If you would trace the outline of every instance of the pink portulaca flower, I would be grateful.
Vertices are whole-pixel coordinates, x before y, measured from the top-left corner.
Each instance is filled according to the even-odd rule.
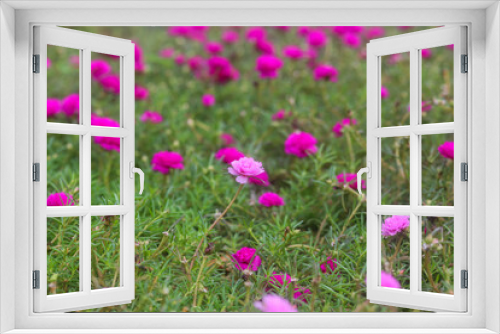
[[[220,135],[220,139],[221,139],[224,145],[225,146],[229,146],[233,144],[234,144],[235,141],[232,135],[227,133],[224,133]]]
[[[277,77],[279,69],[283,66],[282,60],[272,55],[262,55],[257,58],[256,63],[256,69],[260,74],[260,78],[268,78],[273,79]]]
[[[246,156],[243,153],[232,147],[227,147],[229,148],[224,148],[219,150],[215,155],[216,160],[222,160],[224,163],[229,164]]]
[[[257,51],[263,54],[267,54],[271,55],[274,54],[274,45],[269,41],[265,39],[261,39],[256,41],[255,46],[256,51]]]
[[[105,91],[110,92],[116,95],[120,94],[120,79],[118,76],[114,75],[109,75],[102,77],[99,82]]]
[[[231,162],[231,167],[228,167],[228,171],[231,175],[236,176],[236,182],[241,184],[245,184],[249,182],[249,177],[254,177],[264,172],[264,170],[262,167],[262,163],[254,160],[253,158],[244,157],[237,160]]]
[[[327,37],[325,33],[323,31],[319,30],[313,30],[308,33],[307,38],[307,42],[311,47],[318,48],[325,46],[327,42]]]
[[[306,26],[302,26],[297,28],[297,34],[302,37],[307,37],[311,30],[311,28]]]
[[[239,34],[236,31],[232,30],[227,30],[226,32],[225,30],[222,36],[222,41],[227,44],[233,44],[237,42],[239,38]]]
[[[366,33],[367,38],[370,39],[379,38],[384,36],[385,34],[385,29],[382,27],[370,27]]]
[[[135,99],[138,100],[146,100],[149,96],[149,92],[147,88],[140,86],[136,86],[135,89]]]
[[[154,154],[151,162],[152,170],[157,171],[163,174],[169,174],[170,169],[184,169],[183,158],[178,152],[161,151]]]
[[[298,132],[296,133],[292,133],[286,140],[284,145],[285,147],[285,153],[288,154],[294,155],[300,158],[304,158],[317,152],[317,148],[316,145],[317,141],[315,137],[308,133],[304,132]]]
[[[177,55],[174,59],[174,60],[177,65],[181,65],[185,64],[186,60],[186,56],[185,56],[181,54]]]
[[[146,110],[140,118],[141,121],[144,122],[157,123],[161,123],[163,120],[163,116],[157,112],[153,111]]]
[[[80,61],[79,60],[79,56],[77,55],[72,55],[71,57],[70,55],[69,61],[70,65],[72,65],[74,67],[78,68],[79,66]]]
[[[57,114],[61,111],[61,101],[57,99],[53,98],[47,98],[47,117],[51,117],[56,115]]]
[[[395,288],[399,289],[402,287],[401,286],[397,279],[392,276],[391,274],[384,271],[381,271],[381,285],[382,287]]]
[[[343,173],[336,176],[338,183],[343,186],[347,186],[351,188],[352,189],[356,190],[358,185],[357,182],[357,175],[352,173]],[[363,189],[366,189],[366,185],[365,180],[362,180],[362,181],[361,185]]]
[[[320,80],[336,82],[338,81],[338,71],[334,66],[323,64],[321,64],[316,67],[313,74],[316,81],[320,81]]]
[[[47,69],[48,69],[52,66],[52,62],[50,58],[47,57]]]
[[[216,101],[215,97],[213,95],[209,94],[204,94],[206,95],[203,95],[201,100],[203,105],[206,107],[210,107],[214,105]]]
[[[356,34],[359,33],[363,30],[363,27],[361,26],[335,26],[334,28],[333,26],[332,32],[340,36],[341,36],[348,33]]]
[[[298,312],[295,306],[294,306],[287,300],[277,295],[272,294],[268,294],[263,296],[261,301],[254,302],[254,306],[258,309],[263,312],[270,313],[279,313],[294,312]]]
[[[175,51],[173,48],[164,48],[166,49],[162,49],[159,53],[159,56],[163,58],[170,58],[174,55]]]
[[[361,38],[357,35],[352,33],[348,33],[343,36],[342,40],[345,45],[351,48],[353,48],[355,49],[360,47],[361,43]]]
[[[278,120],[282,120],[289,116],[293,113],[289,112],[288,113],[284,110],[280,110],[271,116],[272,120],[276,121]]]
[[[112,137],[106,137],[96,136],[94,138],[94,142],[99,145],[104,149],[109,151],[113,150],[119,152],[120,152],[120,138]],[[121,125],[115,120],[110,118],[100,117],[96,115],[92,114],[91,117],[91,126],[115,127],[119,127]]]
[[[266,187],[270,185],[269,181],[269,177],[267,173],[267,172],[264,171],[264,172],[253,177],[249,177],[248,183]]]
[[[432,51],[429,49],[423,49],[422,48],[421,53],[422,58],[430,58],[432,55]]]
[[[285,203],[282,197],[275,193],[269,192],[262,194],[258,200],[260,204],[267,207],[283,206],[286,204]]]
[[[299,47],[294,45],[284,46],[283,53],[284,57],[289,58],[295,60],[300,59],[302,58],[304,54],[303,50]]]
[[[95,60],[91,62],[91,74],[92,78],[98,80],[104,76],[111,72],[111,67],[107,61],[98,59],[100,60]]]
[[[65,98],[62,102],[62,107],[61,105],[62,110],[68,117],[79,114],[79,107],[80,105],[79,94],[71,94]]]
[[[438,150],[441,155],[445,158],[452,160],[454,160],[454,142],[444,142],[443,144],[438,147]]]
[[[212,55],[216,55],[221,53],[223,51],[223,47],[220,43],[212,41],[206,44],[205,47],[206,52]]]
[[[330,257],[328,257],[326,261],[320,265],[320,269],[322,273],[327,274],[332,274],[337,268],[337,259],[333,259]]]
[[[75,204],[72,195],[64,193],[65,192],[59,192],[61,193],[56,193],[50,194],[47,198],[47,206],[74,206]]]
[[[291,282],[291,277],[287,274],[278,274],[274,272],[268,282],[268,286],[277,290],[281,290],[282,287],[288,287]],[[293,298],[300,300],[305,303],[307,303],[306,295],[311,294],[311,292],[309,289],[301,287],[296,287],[294,290]],[[269,290],[271,289],[266,289]]]
[[[336,138],[337,137],[341,137],[343,134],[343,128],[348,126],[352,126],[357,124],[357,120],[353,118],[354,119],[348,118],[346,118],[341,121],[336,123],[334,127],[332,128],[332,132],[334,132]]]
[[[141,73],[145,71],[145,66],[143,52],[142,48],[139,46],[137,42],[133,42],[134,44],[135,50],[134,48],[135,58],[135,69],[137,72],[141,72]]]
[[[249,41],[255,42],[259,40],[264,39],[266,38],[267,34],[265,29],[261,27],[251,27],[253,28],[249,28],[246,33],[246,39]]]
[[[393,236],[403,231],[408,228],[410,224],[409,217],[410,216],[405,216],[393,215],[392,217],[386,218],[382,226],[381,232],[384,237],[388,237]]]
[[[256,254],[256,249],[247,247],[243,247],[232,255],[232,260],[235,264],[236,269],[243,271],[247,269],[247,268],[252,271],[257,271],[261,264],[261,258]]]
[[[231,81],[237,80],[239,77],[239,73],[232,65],[228,59],[220,56],[214,56],[209,58],[207,63],[208,65],[208,75],[211,79],[217,83],[224,84]]]
[[[388,98],[390,94],[389,95],[389,90],[384,86],[382,86],[381,89],[381,95],[382,99],[384,99]]]

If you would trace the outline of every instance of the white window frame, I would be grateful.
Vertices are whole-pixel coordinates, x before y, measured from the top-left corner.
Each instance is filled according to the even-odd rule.
[[[397,3],[380,1],[362,2],[337,1],[330,3],[312,1],[288,3],[277,1],[251,3],[247,2],[234,3],[231,9],[219,9],[230,4],[211,1],[204,2],[205,11],[199,3],[124,2],[120,4],[109,2],[80,1],[73,4],[47,1],[29,2],[8,1],[1,4],[0,22],[2,29],[0,37],[2,76],[0,80],[1,105],[0,139],[0,180],[15,188],[15,200],[9,199],[11,189],[1,188],[0,255],[2,274],[0,283],[2,331],[16,329],[11,333],[30,333],[47,332],[76,333],[76,329],[87,329],[86,333],[125,332],[129,333],[142,332],[138,327],[166,333],[187,332],[179,329],[189,328],[198,333],[231,333],[243,328],[258,328],[273,332],[300,333],[314,332],[331,333],[414,333],[418,327],[420,333],[494,333],[500,331],[500,307],[499,288],[500,264],[499,256],[500,233],[498,221],[500,216],[500,175],[498,168],[500,161],[499,109],[500,105],[500,23],[498,3],[469,1],[451,2],[435,0],[431,3],[406,1]],[[36,24],[47,24],[84,26],[115,25],[135,26],[156,25],[423,25],[463,24],[468,26],[470,43],[469,110],[468,130],[470,159],[469,208],[469,281],[468,298],[468,313],[398,314],[278,314],[34,314],[32,304],[30,246],[32,242],[32,204],[29,199],[32,189],[30,178],[32,149],[31,103],[26,97],[32,95],[30,74],[32,26]],[[133,9],[102,10],[96,7],[112,7],[123,5]],[[486,266],[485,257],[488,253],[492,257]],[[15,109],[15,114],[5,112],[5,108]],[[15,145],[11,144],[9,134],[15,137]],[[15,183],[11,178],[15,170]],[[10,86],[15,77],[15,87]],[[9,210],[9,204],[16,210]]]

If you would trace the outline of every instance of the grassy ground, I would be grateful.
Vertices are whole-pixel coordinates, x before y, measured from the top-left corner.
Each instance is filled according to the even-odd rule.
[[[178,66],[172,58],[158,57],[159,50],[170,47],[187,56],[206,55],[200,43],[170,36],[160,27],[101,27],[82,30],[135,40],[144,50],[146,72],[136,75],[136,83],[149,89],[149,99],[136,102],[136,165],[146,173],[144,194],[136,197],[136,298],[128,305],[110,307],[92,311],[111,312],[254,312],[253,302],[261,298],[268,287],[268,277],[274,272],[290,274],[295,279],[292,285],[311,289],[305,301],[291,298],[292,289],[275,291],[295,304],[301,312],[411,311],[368,304],[366,297],[366,205],[355,191],[338,183],[335,175],[355,172],[365,165],[366,143],[366,64],[362,57],[363,47],[352,49],[333,36],[319,53],[319,62],[334,65],[339,71],[338,82],[315,81],[307,62],[285,59],[277,80],[261,80],[254,68],[258,52],[240,36],[239,43],[226,47],[223,53],[239,71],[240,79],[222,86],[197,80],[186,66]],[[78,290],[78,218],[55,218],[48,221],[49,293],[59,293]],[[221,133],[233,134],[239,150],[261,162],[270,176],[271,187],[245,185],[229,212],[205,240],[202,248],[204,255],[192,260],[196,247],[213,221],[235,195],[238,185],[227,172],[227,166],[213,157],[222,146]],[[425,251],[424,290],[449,293],[453,283],[453,220],[432,217],[424,221],[425,234],[439,243]],[[93,288],[118,286],[118,217],[94,217],[93,222]],[[65,191],[78,200],[78,137],[48,135],[48,193]],[[425,172],[423,196],[427,204],[452,205],[452,161],[443,158],[436,149],[445,141],[454,141],[446,136],[427,136],[422,160]],[[385,204],[403,204],[408,200],[409,144],[404,138],[383,139],[383,195]],[[453,109],[448,68],[451,51],[443,48],[434,52],[425,73],[424,100],[430,101],[434,108],[423,117],[431,122],[447,120]],[[115,204],[119,197],[119,152],[105,150],[93,142],[92,161],[92,204]],[[392,125],[407,124],[408,86],[407,58],[395,64],[384,59],[383,82],[391,92],[383,105],[383,118]],[[48,96],[61,99],[78,91],[76,70],[68,61],[70,52],[52,47],[49,52],[52,62]],[[384,239],[382,267],[396,278],[404,288],[409,286],[409,243],[403,242],[409,232],[402,232],[397,236]],[[299,129],[317,137],[319,150],[315,155],[302,159],[284,153],[283,144],[288,135]],[[150,163],[154,153],[165,150],[179,152],[184,158],[185,170],[172,170],[167,176],[151,170]],[[255,248],[263,263],[256,273],[245,275],[232,264],[230,255],[242,247]],[[95,81],[92,87],[92,109],[95,114],[114,118],[118,103],[117,97],[104,91]],[[306,45],[293,28],[289,33],[268,27],[269,38],[278,50],[289,44]],[[258,204],[259,195],[268,191],[279,193],[287,203],[281,208],[268,208]],[[332,132],[334,124],[349,117],[358,119],[358,124],[345,128],[343,137],[336,138]],[[164,121],[158,124],[145,123],[138,120],[146,109],[163,114]],[[338,260],[338,268],[334,274],[323,274],[319,267],[329,256]],[[216,104],[209,108],[202,106],[201,96],[208,93],[216,96]],[[280,121],[272,121],[271,116],[280,109],[292,112],[292,116]],[[209,34],[210,40],[220,40],[222,28],[211,28]],[[74,118],[59,115],[49,121],[75,122]],[[401,33],[397,27],[386,28],[386,36]],[[110,62],[117,71],[117,60],[97,56]]]

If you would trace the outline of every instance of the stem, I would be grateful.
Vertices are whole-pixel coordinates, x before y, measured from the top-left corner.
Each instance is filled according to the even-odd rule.
[[[424,265],[426,273],[433,288],[434,292],[439,293],[440,293],[440,291],[433,279],[432,274],[430,268],[430,256],[428,249],[425,253],[425,260]]]
[[[340,234],[339,233],[339,237],[343,235],[346,229],[350,222],[361,206],[364,201],[360,200],[355,208],[344,225],[344,226]],[[364,198],[364,194],[363,197],[362,199]],[[357,192],[356,195],[358,195]],[[349,189],[351,188],[346,188]]]
[[[403,237],[404,236],[400,235],[398,240],[394,254],[389,258],[390,269],[392,273],[392,265],[394,260],[399,252],[403,239]]]
[[[197,294],[199,286],[198,287],[200,279],[200,278],[203,271],[206,259],[204,257],[199,271],[198,274],[195,284],[194,296],[193,301],[193,307],[195,307],[197,306],[196,302],[197,298]]]
[[[345,128],[344,127],[344,132],[347,142],[350,159],[351,164],[350,165],[350,170],[353,170],[355,165],[355,158],[350,135],[350,131],[349,127]]]

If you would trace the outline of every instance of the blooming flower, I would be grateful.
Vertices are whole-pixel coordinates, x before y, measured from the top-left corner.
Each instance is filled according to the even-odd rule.
[[[391,274],[384,271],[381,271],[381,285],[382,287],[395,288],[400,289],[401,287],[400,283],[398,282],[396,278],[394,278]]]
[[[216,101],[215,97],[213,95],[209,94],[204,94],[206,95],[203,95],[201,100],[203,105],[206,107],[209,107],[214,105]]]
[[[297,34],[302,37],[306,37],[308,35],[311,30],[311,28],[307,26],[301,26],[297,28]]]
[[[255,176],[251,177],[249,177],[248,183],[257,185],[266,186],[266,187],[269,186],[269,178],[267,172],[264,171],[264,172]]]
[[[149,92],[147,88],[140,86],[135,86],[135,99],[138,100],[146,100],[149,96]]]
[[[175,50],[172,48],[165,48],[167,49],[162,49],[159,53],[160,57],[167,58],[171,58],[174,54]]]
[[[255,254],[256,249],[247,247],[243,247],[232,255],[232,261],[235,262],[235,266],[238,270],[242,271],[248,268],[249,270],[256,271],[260,267],[261,263],[261,258]]]
[[[372,27],[370,28],[369,28],[366,34],[367,38],[370,39],[383,37],[385,34],[385,29],[381,27]]]
[[[56,193],[50,194],[47,198],[47,206],[71,206],[75,205],[72,195],[64,193],[65,192],[59,192],[61,193]]]
[[[262,297],[262,301],[258,301],[254,302],[254,306],[261,311],[270,313],[273,312],[277,313],[278,312],[297,312],[296,306],[294,306],[287,300],[279,296],[273,294],[269,294]]]
[[[343,34],[351,33],[355,34],[360,33],[363,29],[363,27],[361,26],[335,26],[332,28],[332,32],[340,36],[345,35]]]
[[[109,75],[102,77],[99,81],[104,90],[112,93],[118,95],[120,92],[120,79],[118,76],[114,75]]]
[[[57,99],[53,98],[47,98],[47,117],[50,117],[55,115],[61,111],[61,101]]]
[[[143,122],[160,123],[164,120],[163,119],[162,115],[157,112],[146,110],[140,118],[140,120]]]
[[[227,133],[224,133],[220,135],[220,138],[223,142],[225,146],[227,146],[232,145],[235,141],[232,135]]]
[[[345,45],[351,48],[358,48],[361,44],[361,38],[357,35],[352,33],[348,33],[343,36],[342,40]]]
[[[279,290],[283,287],[287,287],[291,282],[291,277],[287,274],[276,274],[275,271],[267,283],[273,288]],[[298,299],[307,304],[307,300],[304,295],[311,294],[311,292],[309,289],[301,287],[295,287],[293,297],[294,299]],[[271,289],[266,289],[269,290]]]
[[[338,78],[338,71],[334,66],[323,64],[321,64],[316,67],[313,74],[316,81],[323,80],[328,81],[337,82]]]
[[[307,43],[312,47],[318,48],[322,47],[326,44],[327,40],[327,36],[326,35],[323,31],[319,30],[313,30],[308,33],[307,38]]]
[[[337,266],[337,259],[333,259],[330,257],[328,257],[326,262],[325,262],[320,265],[320,269],[322,273],[329,274],[331,274],[336,270]]]
[[[454,142],[445,142],[437,148],[440,154],[444,157],[448,159],[454,160]]]
[[[233,80],[237,80],[239,77],[239,73],[232,65],[228,59],[220,56],[214,56],[209,58],[207,63],[208,65],[208,75],[211,79],[217,83],[225,84],[226,83]]]
[[[231,162],[231,167],[228,167],[228,171],[231,175],[236,176],[236,182],[243,184],[248,182],[249,177],[256,176],[264,172],[264,170],[262,167],[262,163],[254,160],[253,158],[243,157],[237,160]]]
[[[229,164],[234,161],[238,160],[246,155],[243,154],[243,153],[232,147],[227,147],[229,148],[224,148],[219,150],[215,155],[216,160],[221,160],[225,163]]]
[[[422,58],[430,58],[432,55],[432,51],[429,49],[423,49],[422,48],[421,53]]]
[[[47,69],[48,69],[52,66],[52,62],[50,58],[47,57]]]
[[[316,153],[317,149],[316,145],[317,141],[315,137],[308,133],[304,132],[297,132],[291,134],[286,140],[284,145],[285,147],[285,153],[295,155],[300,158],[303,158]]]
[[[93,137],[95,143],[100,145],[103,149],[108,150],[113,150],[119,152],[120,150],[120,138],[114,137],[107,137],[97,136]],[[91,125],[94,126],[114,127],[118,127],[121,125],[115,120],[110,118],[100,117],[96,115],[92,114],[91,117]]]
[[[272,120],[276,121],[277,120],[281,120],[291,115],[291,112],[287,113],[286,112],[285,110],[280,110],[271,116]]]
[[[135,59],[135,70],[138,72],[144,72],[145,68],[144,58],[143,56],[143,52],[142,48],[138,45],[138,43],[133,41],[134,45],[134,50],[135,56],[134,61]]]
[[[220,43],[212,41],[213,42],[208,42],[205,46],[205,50],[210,54],[215,55],[219,54],[223,51],[223,47]]]
[[[278,71],[283,65],[282,60],[272,55],[262,55],[257,58],[256,63],[256,69],[260,74],[260,78],[268,78],[273,79],[278,76]]]
[[[178,152],[161,151],[154,154],[151,162],[152,170],[157,171],[163,174],[168,174],[171,169],[184,169],[183,158]]]
[[[267,33],[264,28],[260,27],[251,27],[253,28],[249,28],[246,33],[246,39],[249,41],[255,41],[253,42],[266,38]]]
[[[357,175],[352,173],[343,173],[336,176],[339,184],[344,186],[348,186],[352,189],[356,190],[358,185],[357,182]],[[366,189],[366,185],[365,180],[362,180],[362,181],[361,185],[363,189]]]
[[[91,74],[92,78],[98,80],[105,75],[107,75],[110,71],[111,73],[111,67],[107,61],[99,59],[91,62]]]
[[[282,206],[286,205],[282,197],[275,193],[269,192],[262,194],[259,199],[259,203],[264,206],[269,207],[278,206]]]
[[[69,118],[69,116],[78,115],[79,113],[79,107],[80,105],[79,94],[71,94],[62,100],[62,110]]]
[[[260,39],[256,41],[255,45],[255,49],[259,52],[265,54],[270,54],[270,55],[274,54],[274,45],[269,41],[265,39]]]
[[[178,65],[183,65],[186,61],[186,57],[184,55],[181,54],[177,55],[174,59],[175,63]]]
[[[381,232],[384,237],[386,237],[393,236],[403,231],[410,226],[409,216],[405,216],[393,215],[392,217],[386,218],[383,224],[382,223],[382,228]]]
[[[228,31],[224,31],[222,37],[222,41],[227,44],[232,44],[238,41],[239,37],[238,33],[236,31],[232,30],[226,30]]]
[[[293,45],[288,45],[290,46],[285,46],[283,49],[283,55],[288,58],[296,60],[297,59],[301,59],[303,56],[303,52],[301,48],[297,46]]]
[[[382,86],[381,89],[381,95],[382,99],[385,99],[389,97],[389,90],[384,86]]]
[[[336,123],[334,127],[332,128],[332,132],[334,132],[336,138],[337,137],[341,137],[343,134],[343,128],[347,126],[351,126],[357,124],[357,120],[353,118],[353,119],[350,118],[346,118],[341,121]]]

